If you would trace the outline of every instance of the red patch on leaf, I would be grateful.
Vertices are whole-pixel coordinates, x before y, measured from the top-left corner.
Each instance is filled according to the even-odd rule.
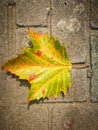
[[[45,94],[45,90],[43,88],[41,91],[42,95],[44,95]]]
[[[36,75],[33,73],[34,74],[30,74],[29,77],[29,81],[36,79]]]
[[[37,56],[41,56],[43,52],[40,50],[39,49],[36,53]]]

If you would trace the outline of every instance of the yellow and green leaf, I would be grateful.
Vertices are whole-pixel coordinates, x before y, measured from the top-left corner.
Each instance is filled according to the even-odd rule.
[[[31,48],[24,48],[24,53],[22,54],[20,54],[15,58],[5,63],[2,67],[2,69],[10,72],[20,77],[18,78],[21,79],[28,80],[28,81],[31,85],[29,92],[28,98],[28,102],[29,102],[36,99],[38,100],[42,98],[48,98],[52,95],[56,98],[62,92],[63,92],[65,96],[71,84],[70,81],[70,73],[72,65],[67,55],[65,47],[59,43],[60,42],[56,40],[51,36],[49,36],[45,34],[41,35],[33,32],[29,29],[29,33],[33,47]]]

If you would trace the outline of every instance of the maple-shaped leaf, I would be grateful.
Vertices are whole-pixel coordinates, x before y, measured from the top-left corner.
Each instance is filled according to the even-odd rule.
[[[28,102],[29,102],[36,99],[38,100],[41,98],[49,98],[52,94],[56,99],[60,92],[63,92],[65,96],[71,84],[70,81],[70,72],[72,65],[68,58],[64,45],[61,45],[58,40],[56,40],[51,36],[44,34],[43,35],[32,32],[29,28],[29,33],[33,47],[31,48],[24,48],[24,53],[22,54],[20,54],[15,58],[5,63],[2,67],[2,69],[10,72],[20,77],[18,78],[21,79],[28,80],[28,81],[31,85],[29,92],[28,98]]]

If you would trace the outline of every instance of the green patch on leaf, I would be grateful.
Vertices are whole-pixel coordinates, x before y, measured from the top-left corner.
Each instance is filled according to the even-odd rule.
[[[10,72],[20,77],[18,78],[21,79],[28,80],[28,81],[31,85],[29,92],[28,98],[28,102],[29,102],[36,99],[38,100],[42,98],[49,98],[52,94],[56,99],[61,92],[63,92],[65,96],[67,92],[69,87],[71,86],[70,79],[70,73],[72,66],[71,62],[70,62],[68,57],[66,51],[65,47],[59,43],[60,42],[56,40],[51,36],[49,36],[45,34],[43,35],[32,32],[29,28],[29,34],[31,39],[32,45],[33,43],[33,48],[24,48],[24,53],[22,54],[20,54],[15,58],[5,63],[2,67],[2,69]]]

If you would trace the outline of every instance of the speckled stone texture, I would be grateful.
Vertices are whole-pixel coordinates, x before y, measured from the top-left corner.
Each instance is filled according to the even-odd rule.
[[[7,105],[5,106],[0,107],[0,119],[3,119],[0,122],[0,130],[27,130],[48,130],[48,106],[44,104],[45,105],[41,104],[33,104],[31,108],[28,111],[27,109],[27,105],[21,104],[22,105],[16,104],[12,105],[11,106],[11,107]]]
[[[91,62],[92,66],[92,73],[91,88],[91,97],[92,101],[98,101],[98,35],[92,35],[91,38],[91,54],[92,58]]]
[[[41,26],[39,25],[44,26],[48,25],[47,24],[47,20],[49,9],[49,5],[50,7],[49,2],[50,4],[49,0],[44,0],[46,1],[40,0],[41,1],[37,0],[27,0],[29,1],[25,0],[17,0],[17,24],[20,26],[28,26],[26,25],[31,26]]]
[[[52,117],[53,115],[52,126],[52,130],[97,130],[98,126],[98,106],[96,105],[92,106],[94,105],[84,104],[85,105],[79,104],[63,104],[61,105],[55,104],[53,108]]]
[[[98,28],[98,0],[91,0],[91,24],[92,28]]]
[[[4,47],[6,51],[7,49],[7,44],[8,46],[7,41],[7,11],[6,2],[8,1],[4,0],[6,1],[1,0],[0,3],[0,65],[2,63],[6,55],[4,52],[3,47]]]
[[[51,24],[52,28],[52,32],[55,37],[61,41],[61,42],[66,44],[68,53],[73,64],[74,63],[82,63],[86,62],[86,44],[86,18],[87,20],[86,11],[86,1],[84,0],[79,1],[79,2],[76,0],[52,0],[52,22]]]

